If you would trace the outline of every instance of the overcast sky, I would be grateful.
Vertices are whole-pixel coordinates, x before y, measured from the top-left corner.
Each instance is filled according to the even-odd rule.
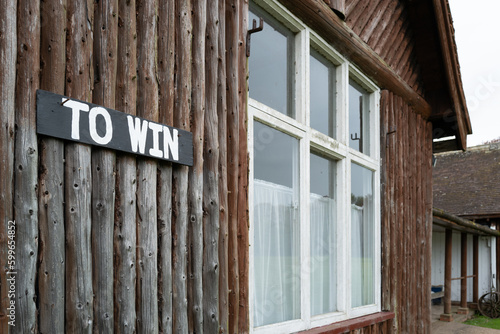
[[[455,36],[457,44],[463,84],[472,126],[473,134],[468,136],[468,147],[478,145],[485,141],[500,137],[500,0],[449,0],[455,28]]]

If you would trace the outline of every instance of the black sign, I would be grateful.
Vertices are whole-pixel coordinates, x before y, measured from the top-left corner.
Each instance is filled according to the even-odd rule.
[[[97,105],[77,100],[42,90],[37,90],[37,133],[44,135],[108,148],[174,162],[189,166],[193,166],[193,148],[192,133],[186,131],[150,121]]]

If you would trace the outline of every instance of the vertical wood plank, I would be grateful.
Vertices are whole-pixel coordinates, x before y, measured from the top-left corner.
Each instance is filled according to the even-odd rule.
[[[409,319],[409,331],[416,333],[416,322],[418,311],[416,308],[417,293],[416,288],[417,284],[416,279],[416,264],[417,258],[415,252],[417,241],[415,233],[417,224],[415,211],[416,205],[416,185],[415,178],[416,140],[415,135],[416,119],[416,115],[408,105],[407,110],[409,127],[408,128],[409,137],[408,146],[408,167],[407,177],[409,184],[410,193],[408,206],[409,208],[409,217],[407,224],[409,228],[409,238],[407,242],[409,246],[408,262],[409,264],[409,275],[408,286],[410,300],[409,303],[409,312],[411,316]]]
[[[65,204],[66,260],[65,305],[66,313],[65,326],[66,332],[77,333],[90,333],[92,329],[93,315],[93,298],[91,252],[91,168],[90,164],[91,156],[90,146],[74,143],[66,143],[65,148]],[[68,37],[66,47],[66,95],[72,98],[91,102],[92,72],[92,39],[90,27],[88,22],[92,22],[93,8],[91,2],[69,2],[67,8],[67,33]]]
[[[43,138],[40,142],[39,211],[39,231],[40,235],[38,281],[39,329],[41,333],[56,332],[64,332],[64,310],[65,300],[64,296],[65,244],[64,213],[64,145],[63,141],[51,138]],[[64,95],[65,78],[66,38],[66,13],[62,8],[66,6],[66,0],[49,0],[40,3],[41,17],[41,79],[40,88]],[[59,11],[59,15],[52,14]]]
[[[92,255],[94,302],[94,313],[93,332],[106,333],[112,333],[114,328],[113,289],[113,234],[114,226],[116,157],[115,152],[107,149],[94,148],[92,152]],[[118,0],[104,0],[95,3],[94,26],[94,46],[93,50],[95,75],[94,82],[93,103],[115,109],[116,75],[117,66]]]
[[[158,240],[159,290],[159,320],[160,332],[167,333],[172,333],[172,322],[173,318],[172,301],[172,183],[172,164],[161,162],[158,167]],[[175,23],[175,1],[159,1],[158,42],[158,66],[160,122],[163,124],[173,125],[174,101],[174,93],[175,37],[176,30]]]
[[[203,318],[204,322],[203,333],[219,333],[219,261],[218,257],[219,233],[219,154],[218,131],[217,98],[218,88],[218,34],[219,26],[218,1],[210,1],[207,5],[205,59],[206,65],[205,127],[204,132],[205,136],[204,149],[203,182],[203,210],[205,215],[203,223],[204,235],[203,268]]]
[[[411,326],[411,320],[410,316],[411,310],[410,306],[411,292],[411,286],[409,285],[411,274],[411,257],[410,259],[411,237],[410,230],[412,226],[410,204],[411,191],[410,186],[409,139],[409,135],[410,131],[409,126],[409,114],[408,107],[405,101],[401,98],[402,108],[403,138],[403,162],[402,164],[403,168],[401,172],[403,177],[403,183],[401,192],[403,208],[402,212],[403,226],[402,248],[403,248],[403,288],[401,298],[402,304],[403,324],[401,330],[407,332]]]
[[[446,229],[445,236],[445,274],[444,281],[445,279],[444,294],[444,314],[451,315],[451,286],[452,264],[452,229]]]
[[[496,282],[497,282],[496,286],[500,286],[500,246],[500,237],[496,237]]]
[[[421,287],[422,291],[426,291],[432,287],[427,285],[427,278],[431,276],[431,274],[427,272],[427,263],[432,260],[427,258],[427,249],[431,247],[426,236],[432,232],[428,231],[427,220],[428,215],[427,208],[427,181],[428,165],[427,161],[430,157],[427,150],[428,145],[427,141],[432,142],[432,139],[428,138],[427,133],[427,121],[422,118],[419,118],[420,122],[421,158],[421,179],[420,183],[421,187],[421,214],[421,248],[420,252],[421,260],[420,269],[422,282]],[[422,333],[430,333],[431,304],[430,293],[428,298],[426,293],[422,293],[421,306],[422,310],[421,326],[423,327]],[[427,323],[427,319],[429,319],[429,323]]]
[[[460,281],[460,308],[467,308],[467,278],[465,278],[467,275],[467,232],[461,232],[461,241],[460,245],[461,249],[461,265],[460,270],[462,279]]]
[[[398,175],[397,171],[398,161],[398,145],[399,133],[401,130],[397,118],[397,104],[394,96],[391,92],[391,110],[389,115],[391,123],[396,131],[393,135],[391,142],[391,150],[392,154],[391,167],[391,173],[390,177],[391,181],[391,243],[391,252],[393,256],[391,260],[391,294],[391,309],[395,314],[395,318],[392,324],[397,331],[399,316],[397,312],[399,307],[398,303],[399,299],[398,288],[400,280],[399,259],[399,243],[398,239],[399,235],[398,228],[398,217],[397,213],[399,208],[398,197]]]
[[[390,261],[391,253],[389,217],[390,211],[390,190],[388,182],[390,152],[388,150],[390,137],[394,134],[388,134],[390,126],[388,122],[389,104],[388,97],[390,93],[386,90],[381,91],[380,106],[380,122],[381,126],[380,133],[380,157],[381,165],[380,180],[381,212],[381,223],[382,257],[381,261],[382,269],[381,285],[382,297],[382,310],[390,310]]]
[[[228,275],[229,301],[229,332],[234,333],[238,332],[239,293],[238,245],[238,240],[237,236],[238,230],[238,176],[239,156],[238,152],[239,146],[239,122],[238,79],[239,71],[238,64],[239,14],[240,2],[235,0],[226,0],[226,39],[227,61],[226,67],[227,83],[227,147],[228,153],[227,157],[228,193]]]
[[[244,333],[249,332],[249,246],[249,218],[248,185],[249,171],[247,135],[247,94],[248,90],[247,85],[247,70],[246,43],[239,43],[238,53],[239,71],[238,81],[239,105],[239,152],[238,201],[238,258],[239,280],[239,300],[238,323],[238,329],[240,333]],[[248,0],[244,0],[240,2],[239,11],[239,41],[246,41],[248,9],[249,5]]]
[[[387,322],[387,333],[389,334],[396,333],[398,332],[394,329],[395,327],[394,322],[396,321],[393,319],[389,319]]]
[[[412,232],[413,238],[412,257],[414,260],[412,265],[413,287],[413,296],[414,294],[413,307],[414,314],[413,327],[416,333],[418,330],[418,323],[421,316],[421,313],[419,309],[419,295],[423,292],[419,287],[420,283],[419,276],[420,255],[418,251],[421,240],[418,235],[419,229],[418,217],[420,213],[418,209],[419,200],[418,195],[419,188],[418,169],[420,169],[419,160],[420,157],[418,153],[419,151],[418,144],[419,138],[417,137],[418,133],[418,122],[417,113],[410,107],[413,126],[412,130],[412,144],[413,148],[411,164],[412,172],[413,193],[412,208]]]
[[[478,294],[479,272],[479,236],[477,235],[473,235],[473,276],[474,274],[473,281],[473,298],[472,302],[476,304],[476,308],[477,307],[478,299],[479,298]]]
[[[188,168],[184,166],[174,166],[173,173],[172,240],[173,244],[172,268],[173,286],[173,333],[183,333],[188,331],[187,298],[187,254],[188,196],[187,192],[188,182]],[[176,98],[174,118],[174,126],[190,131],[189,119],[191,88],[191,33],[192,29],[191,12],[191,0],[176,0],[176,77]]]
[[[405,130],[403,119],[403,112],[404,114],[402,99],[394,95],[395,101],[395,118],[397,121],[398,132],[396,153],[397,161],[395,173],[395,177],[397,177],[396,200],[396,230],[397,235],[395,241],[397,245],[397,263],[396,272],[398,276],[397,281],[397,298],[395,310],[398,316],[397,319],[396,332],[403,331],[404,304],[405,300],[403,293],[404,293],[404,268],[405,264],[404,251],[404,184],[404,168],[403,164],[404,158],[404,152],[403,147]]]
[[[68,143],[65,147],[65,157],[66,161],[65,178],[66,182],[65,191],[66,204],[65,209],[66,245],[66,332],[90,333],[92,328],[93,314],[92,315],[93,303],[91,252],[90,236],[91,232],[91,169],[90,165],[91,151],[89,146],[80,144]],[[66,88],[66,94],[73,98],[85,101],[91,101],[92,75],[92,64],[91,60],[92,48],[91,32],[88,22],[92,22],[93,7],[90,2],[72,3],[68,3],[68,23],[67,32],[70,37],[67,41]]]
[[[8,296],[7,272],[8,256],[8,222],[14,219],[13,210],[14,151],[15,99],[16,71],[17,49],[17,28],[16,24],[17,12],[17,0],[0,0],[0,31],[2,31],[0,38],[0,88],[0,176],[0,190],[0,220],[1,218],[0,242],[0,332],[5,333],[9,332],[8,323],[9,319],[7,316],[10,303]]]
[[[15,103],[16,112],[15,119],[16,128],[14,158],[14,217],[16,221],[16,247],[15,251],[16,259],[16,294],[15,298],[16,310],[15,331],[21,333],[37,332],[36,309],[35,301],[36,297],[35,288],[38,246],[38,202],[37,198],[38,178],[38,150],[36,130],[36,91],[39,87],[40,53],[40,11],[39,2],[33,1],[19,0],[18,5],[17,20],[17,69]]]
[[[137,333],[158,333],[158,303],[157,298],[158,294],[157,239],[157,204],[156,197],[157,175],[157,162],[151,159],[140,159],[137,163],[137,245]],[[137,23],[138,89],[137,114],[142,117],[158,123],[158,89],[156,76],[157,60],[156,54],[157,50],[157,23],[158,5],[157,1],[147,1],[139,0],[137,4]]]
[[[425,275],[424,268],[425,260],[423,250],[426,245],[423,227],[423,223],[425,218],[425,211],[424,200],[422,191],[425,180],[423,178],[423,169],[425,169],[423,149],[424,140],[422,128],[422,119],[420,115],[417,115],[416,138],[417,138],[416,145],[417,159],[415,159],[417,175],[416,174],[417,194],[417,215],[416,219],[417,229],[417,241],[416,258],[417,262],[415,271],[417,275],[417,285],[416,289],[418,295],[417,302],[417,309],[418,313],[417,324],[417,330],[420,334],[425,331],[423,319],[425,310],[423,306],[423,295],[426,291],[422,289]]]
[[[397,179],[395,171],[397,158],[396,149],[397,137],[400,130],[397,127],[397,123],[395,119],[395,105],[393,93],[389,93],[388,99],[389,101],[388,121],[390,125],[389,127],[392,133],[389,137],[388,162],[389,176],[388,176],[390,204],[389,210],[390,240],[391,253],[390,266],[390,302],[390,306],[389,310],[394,311],[398,308],[397,300],[397,286],[398,282],[397,265],[398,252],[397,243],[396,208],[397,204],[395,196],[396,196],[396,183]],[[397,320],[392,323],[396,324]]]
[[[404,101],[407,129],[407,136],[405,144],[406,148],[405,163],[406,161],[405,177],[406,188],[405,197],[406,220],[405,225],[407,235],[405,236],[406,258],[407,275],[406,284],[406,293],[407,313],[405,314],[407,318],[407,331],[412,332],[414,318],[413,307],[414,290],[413,281],[413,263],[412,250],[414,246],[414,238],[413,231],[414,227],[413,214],[413,206],[412,206],[414,194],[412,168],[413,163],[411,162],[413,151],[412,139],[413,135],[412,120],[413,119],[410,108],[408,106]]]
[[[116,183],[114,241],[114,330],[121,333],[136,333],[136,246],[137,242],[136,227],[136,196],[137,182],[136,159],[133,155],[118,154],[116,164]],[[136,5],[135,0],[119,1],[118,18],[117,71],[115,106],[119,110],[131,115],[136,115],[137,91],[137,56],[136,23]]]
[[[422,157],[421,166],[422,164],[421,187],[421,198],[422,202],[421,207],[421,216],[422,243],[423,241],[421,252],[422,259],[421,263],[422,279],[422,287],[423,291],[432,287],[427,285],[427,278],[431,276],[429,272],[427,272],[427,263],[432,260],[427,257],[427,249],[431,249],[431,244],[428,243],[427,235],[431,233],[431,231],[427,231],[427,224],[426,224],[428,215],[426,202],[427,200],[426,195],[427,175],[429,167],[428,160],[430,161],[430,157],[427,150],[428,145],[427,140],[433,141],[429,137],[428,139],[426,129],[427,121],[421,118]],[[430,294],[427,300],[427,294],[422,294],[422,325],[426,332],[430,332],[431,304]],[[429,324],[427,324],[427,317],[429,320]],[[428,301],[429,305],[426,305]]]
[[[158,174],[157,178],[158,186],[158,253],[159,276],[158,289],[159,297],[159,330],[163,333],[172,333],[172,248],[172,234],[171,227],[172,205],[172,167],[171,163],[165,162],[160,162],[158,168]]]
[[[399,233],[399,246],[401,254],[399,258],[401,267],[401,278],[399,286],[399,294],[400,330],[402,331],[406,331],[407,325],[407,306],[408,298],[406,298],[407,261],[406,248],[406,213],[406,173],[406,159],[407,127],[405,116],[406,111],[404,102],[401,98],[397,97],[399,106],[399,119],[401,131],[400,136],[399,152],[400,157],[398,173],[399,181],[399,187],[398,191],[400,212],[399,213],[400,226]]]
[[[205,99],[205,48],[206,16],[206,0],[192,0],[193,21],[192,46],[192,93],[191,116],[191,130],[193,134],[193,165],[189,170],[189,191],[188,195],[189,207],[189,231],[188,235],[189,245],[188,251],[189,255],[188,268],[189,275],[188,286],[188,302],[190,326],[190,332],[201,333],[203,329],[203,214],[203,151],[204,129]]]
[[[432,186],[432,123],[428,122],[425,122],[426,131],[425,132],[424,140],[426,148],[425,151],[426,152],[424,161],[426,177],[425,188],[426,189],[424,194],[426,201],[426,206],[425,213],[426,211],[425,228],[426,233],[425,240],[426,238],[425,259],[425,269],[426,275],[423,287],[424,291],[430,291],[432,283],[431,279],[432,247],[432,209],[433,205]],[[431,324],[431,299],[429,293],[424,293],[424,299],[423,306],[425,309],[424,327],[428,329],[427,332],[430,332]]]
[[[227,212],[228,208],[227,179],[227,111],[226,88],[226,40],[225,31],[226,27],[225,22],[225,0],[219,0],[218,9],[219,14],[218,63],[217,100],[218,131],[219,153],[219,187],[220,214],[219,219],[220,223],[219,236],[219,293],[220,333],[228,333],[229,314],[228,289],[228,216]]]

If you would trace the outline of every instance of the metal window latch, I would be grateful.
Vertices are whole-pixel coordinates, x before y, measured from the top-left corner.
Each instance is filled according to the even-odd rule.
[[[260,23],[258,27],[256,26],[256,22],[255,18],[253,21],[252,28],[247,31],[246,42],[246,56],[249,57],[250,57],[250,39],[251,41],[250,35],[257,32],[262,31],[264,27],[264,23],[263,18],[260,18]]]
[[[359,138],[357,133],[355,133],[354,137],[353,134],[350,134],[351,140],[355,141],[356,140],[360,140],[360,136]]]

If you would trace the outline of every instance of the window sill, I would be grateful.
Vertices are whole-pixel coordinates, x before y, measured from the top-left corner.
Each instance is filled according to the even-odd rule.
[[[333,324],[300,332],[304,334],[332,334],[350,332],[350,331],[366,327],[393,319],[396,315],[392,312],[378,312],[380,313],[371,314],[369,315],[351,319]]]

